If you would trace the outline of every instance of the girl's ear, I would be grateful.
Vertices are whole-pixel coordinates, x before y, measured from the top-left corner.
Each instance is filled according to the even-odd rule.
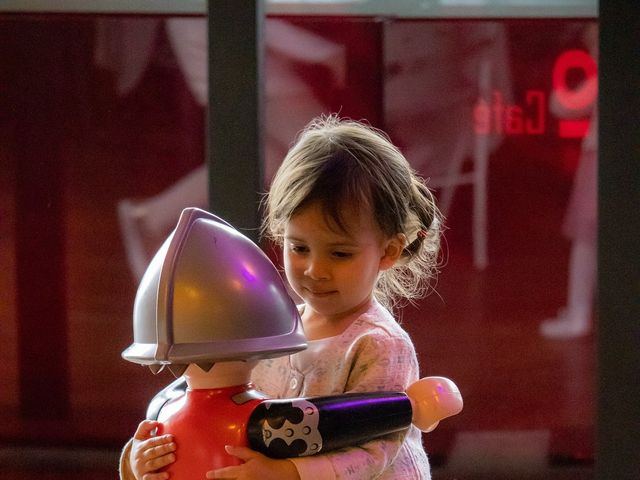
[[[405,234],[399,234],[387,240],[383,256],[381,256],[379,268],[381,270],[385,270],[393,267],[400,258],[405,247],[406,247],[407,241]]]

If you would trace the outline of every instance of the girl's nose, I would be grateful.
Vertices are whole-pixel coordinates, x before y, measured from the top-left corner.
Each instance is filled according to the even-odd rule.
[[[329,276],[328,270],[326,267],[325,263],[316,258],[310,258],[306,266],[304,273],[305,275],[314,280],[320,280],[327,279]]]

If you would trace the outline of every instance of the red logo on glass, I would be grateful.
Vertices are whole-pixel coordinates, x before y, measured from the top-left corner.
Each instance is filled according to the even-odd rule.
[[[597,66],[595,61],[587,52],[580,50],[569,50],[561,54],[557,59],[554,65],[552,80],[553,91],[558,101],[566,110],[578,113],[589,110],[597,98]],[[565,138],[580,138],[585,136],[589,125],[589,118],[579,119],[560,119],[558,136]],[[572,88],[567,83],[569,72],[573,69],[580,70],[585,79],[580,84]]]
[[[552,74],[552,94],[562,109],[568,114],[558,121],[558,136],[562,138],[581,138],[585,136],[589,125],[588,113],[597,98],[597,64],[589,54],[583,50],[573,49],[561,53],[554,63]],[[498,90],[492,92],[491,98],[478,98],[473,110],[474,130],[477,135],[503,134],[508,135],[543,135],[547,130],[548,102],[544,91],[532,89],[525,92],[523,104],[509,104],[504,101],[504,94]],[[570,78],[580,77],[580,82],[571,82]]]

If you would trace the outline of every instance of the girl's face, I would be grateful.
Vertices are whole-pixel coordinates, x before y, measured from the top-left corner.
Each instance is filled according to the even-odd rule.
[[[328,225],[318,203],[310,205],[290,219],[284,231],[284,261],[286,276],[292,288],[305,301],[305,314],[317,315],[329,320],[338,320],[367,307],[372,299],[372,294],[379,272],[393,266],[403,249],[403,237],[385,238],[375,221],[369,209],[353,209],[344,211],[344,221],[350,232],[343,232],[332,225]]]

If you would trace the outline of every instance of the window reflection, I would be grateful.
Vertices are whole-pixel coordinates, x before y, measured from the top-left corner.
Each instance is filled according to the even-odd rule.
[[[403,312],[404,324],[415,339],[424,375],[445,375],[455,380],[465,396],[465,411],[423,439],[437,467],[453,473],[482,467],[467,460],[472,455],[538,469],[557,462],[589,463],[593,458],[593,304],[594,300],[597,143],[595,23],[584,21],[379,20],[374,18],[270,17],[266,24],[265,172],[267,182],[300,127],[315,115],[337,111],[385,129],[402,148],[413,167],[430,181],[447,216],[447,257],[435,294]],[[87,412],[88,422],[111,415],[130,416],[103,434],[112,439],[127,436],[146,401],[167,380],[132,371],[117,355],[130,341],[130,311],[137,278],[185,205],[206,207],[207,172],[205,167],[206,23],[202,18],[136,17],[52,18],[63,27],[77,26],[53,45],[37,45],[41,52],[75,42],[76,55],[59,58],[69,72],[60,99],[83,108],[61,111],[60,155],[62,218],[54,233],[64,239],[70,399],[72,410]],[[0,146],[1,260],[0,332],[5,343],[0,403],[18,409],[20,378],[16,300],[19,288],[12,271],[27,268],[16,263],[17,234],[12,225],[23,212],[15,210],[21,184],[16,139],[13,91],[28,99],[22,70],[14,66],[16,43],[0,42],[5,64],[0,71],[0,122],[3,140]],[[4,39],[33,19],[0,20]],[[56,183],[30,178],[32,189],[46,190]],[[513,451],[509,462],[501,455],[506,441]],[[113,392],[114,383],[131,386],[127,392]]]

